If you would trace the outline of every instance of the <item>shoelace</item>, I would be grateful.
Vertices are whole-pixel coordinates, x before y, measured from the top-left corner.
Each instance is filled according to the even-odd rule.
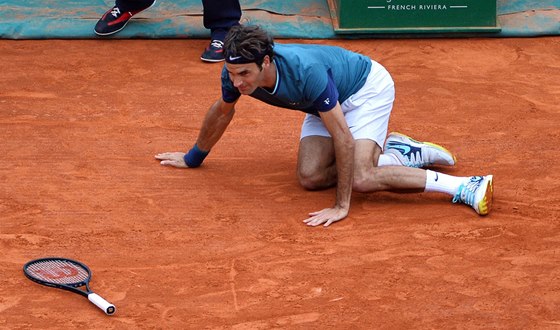
[[[474,204],[475,198],[475,193],[478,188],[483,180],[483,176],[474,176],[469,179],[469,182],[461,184],[457,192],[453,198],[452,203],[456,203],[460,201],[471,206],[475,205]]]
[[[115,17],[116,18],[121,14],[120,9],[118,7],[114,7],[111,12],[111,15]]]
[[[420,151],[416,153],[417,154],[411,153],[409,158],[408,159],[406,166],[411,167],[419,168],[424,166],[425,165]]]
[[[221,40],[212,40],[211,45],[211,47],[219,49],[222,49],[224,44]]]

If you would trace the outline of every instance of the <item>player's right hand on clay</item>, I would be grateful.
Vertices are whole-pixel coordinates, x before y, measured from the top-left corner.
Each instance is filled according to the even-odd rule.
[[[160,164],[166,166],[171,166],[179,168],[188,168],[184,160],[185,153],[181,152],[164,152],[166,153],[162,153],[155,155],[156,159],[160,160]]]

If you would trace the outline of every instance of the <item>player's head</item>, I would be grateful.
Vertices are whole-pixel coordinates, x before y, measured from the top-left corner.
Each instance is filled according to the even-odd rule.
[[[225,40],[224,47],[224,52],[226,63],[226,69],[233,84],[241,94],[251,95],[258,87],[267,87],[271,80],[272,70],[268,70],[272,67],[273,49],[273,41],[266,31],[257,26],[244,26],[240,25],[231,28]]]
[[[250,26],[238,25],[231,28],[225,39],[224,48],[224,53],[226,62],[232,64],[238,64],[255,63],[262,70],[262,63],[267,55],[272,62],[274,43],[272,37],[264,30],[258,26]]]

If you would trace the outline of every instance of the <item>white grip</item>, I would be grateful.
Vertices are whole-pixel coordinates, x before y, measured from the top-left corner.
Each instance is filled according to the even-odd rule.
[[[89,302],[90,301],[105,312],[107,315],[111,315],[115,313],[116,309],[115,306],[104,299],[100,296],[94,293],[92,293],[88,295]]]

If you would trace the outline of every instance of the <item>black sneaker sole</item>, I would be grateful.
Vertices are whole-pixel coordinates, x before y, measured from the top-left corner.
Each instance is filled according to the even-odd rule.
[[[111,32],[105,33],[101,33],[97,31],[94,28],[94,33],[100,36],[106,36],[118,33],[119,32],[125,28],[130,20],[129,20],[119,29]]]

